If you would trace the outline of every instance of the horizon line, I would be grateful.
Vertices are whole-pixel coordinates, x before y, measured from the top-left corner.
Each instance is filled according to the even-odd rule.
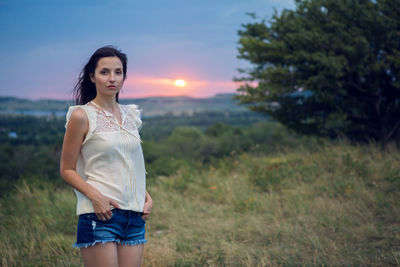
[[[211,96],[201,97],[192,96],[184,94],[182,95],[154,95],[135,97],[120,97],[119,100],[131,99],[135,99],[156,98],[167,98],[182,97],[198,99],[202,99],[211,98],[215,97],[219,95],[236,95],[239,93],[235,92],[228,92],[224,93],[217,93]],[[12,98],[24,100],[37,101],[49,100],[60,101],[74,101],[74,99],[69,99],[49,98],[35,98],[23,97],[8,95],[0,95],[0,98]]]

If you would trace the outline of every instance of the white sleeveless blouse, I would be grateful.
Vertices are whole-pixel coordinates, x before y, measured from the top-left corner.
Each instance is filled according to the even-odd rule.
[[[119,105],[122,118],[122,125],[120,125],[114,116],[110,113],[95,106],[90,103],[83,105],[70,106],[66,116],[65,128],[73,111],[78,108],[82,108],[86,113],[89,123],[89,130],[82,144],[81,150],[77,160],[76,171],[85,181],[97,189],[104,195],[111,198],[117,202],[121,209],[131,210],[135,211],[142,212],[145,200],[146,184],[146,174],[144,160],[139,133],[142,123],[141,118],[141,114],[136,105]],[[74,189],[77,199],[77,215],[85,213],[94,212],[92,202],[85,195]]]

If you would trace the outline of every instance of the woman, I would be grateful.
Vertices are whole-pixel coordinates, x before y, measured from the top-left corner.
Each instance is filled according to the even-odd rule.
[[[145,168],[139,132],[142,123],[137,105],[120,105],[118,99],[120,90],[126,78],[127,66],[127,58],[125,54],[110,45],[99,49],[93,54],[84,68],[75,87],[74,93],[76,105],[69,108],[67,115],[66,129],[61,156],[60,171],[62,178],[73,187],[77,197],[77,215],[79,215],[77,231],[77,241],[73,247],[79,247],[84,260],[85,266],[141,266],[143,250],[143,244],[147,242],[145,238],[145,223],[152,209],[152,200],[145,188]]]

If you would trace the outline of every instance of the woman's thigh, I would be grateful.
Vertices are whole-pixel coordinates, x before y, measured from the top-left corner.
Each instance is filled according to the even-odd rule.
[[[131,246],[133,245],[125,245],[119,244],[118,243],[117,248],[119,267],[140,267],[142,262],[143,249],[144,245],[143,244],[137,245]]]
[[[118,259],[117,244],[114,242],[109,242],[104,244],[99,243],[93,246],[85,248],[81,248],[80,250],[86,267],[118,267]]]

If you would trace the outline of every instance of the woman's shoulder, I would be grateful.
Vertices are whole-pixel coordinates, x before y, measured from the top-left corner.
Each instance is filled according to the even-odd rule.
[[[96,120],[96,115],[95,111],[90,108],[89,105],[85,104],[87,105],[74,105],[69,107],[66,115],[66,119],[65,128],[72,122],[72,124],[81,128],[85,129],[89,128],[85,139],[83,143],[85,143],[91,136],[96,128],[97,123]]]
[[[86,123],[88,120],[86,112],[84,109],[83,105],[74,105],[69,107],[66,116],[66,125],[64,126],[67,126],[68,122],[71,121],[72,121],[80,123]]]
[[[86,121],[88,120],[86,112],[83,107],[75,107],[77,108],[72,108],[70,118],[70,120],[75,119],[73,120]]]
[[[67,120],[72,118],[73,117],[76,119],[87,119],[87,113],[89,113],[88,106],[87,104],[83,105],[75,105],[69,106],[66,116]]]
[[[84,105],[73,105],[69,107],[66,116],[66,127],[70,120],[72,120],[79,123],[85,123],[85,124],[89,121],[93,121],[93,111],[88,107],[90,106],[86,104]]]

